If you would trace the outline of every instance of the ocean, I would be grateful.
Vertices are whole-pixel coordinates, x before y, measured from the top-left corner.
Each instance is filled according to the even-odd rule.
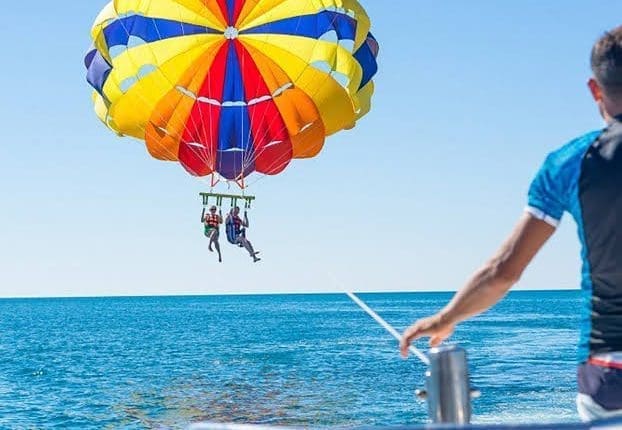
[[[415,389],[424,387],[424,365],[415,357],[400,359],[396,341],[343,294],[326,295],[293,295],[0,300],[0,428],[153,429],[184,428],[192,422],[205,421],[315,426],[392,425],[426,423],[426,405],[415,398]],[[494,309],[459,327],[451,340],[467,349],[472,382],[483,394],[473,404],[475,423],[530,423],[577,420],[574,399],[580,300],[579,291],[543,291],[539,292],[513,292]],[[448,293],[385,293],[359,295],[400,332],[415,320],[441,308],[452,295]],[[426,340],[415,344],[425,350]]]

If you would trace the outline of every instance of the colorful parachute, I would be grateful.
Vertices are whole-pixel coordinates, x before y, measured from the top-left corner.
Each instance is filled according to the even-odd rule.
[[[356,0],[116,0],[102,10],[92,29],[93,48],[86,55],[87,79],[94,89],[93,98],[98,117],[117,134],[143,139],[149,152],[156,159],[178,161],[190,174],[235,180],[243,187],[245,177],[254,172],[273,175],[282,171],[293,158],[312,158],[321,150],[326,136],[351,127],[369,111],[377,65],[378,44],[371,34],[369,18]]]

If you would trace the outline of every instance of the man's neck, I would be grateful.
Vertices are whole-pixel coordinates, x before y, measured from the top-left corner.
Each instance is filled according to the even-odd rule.
[[[606,115],[605,120],[607,123],[611,123],[614,119],[620,121],[622,118],[622,105],[618,104],[614,104],[616,105],[608,106],[604,106],[605,111]]]

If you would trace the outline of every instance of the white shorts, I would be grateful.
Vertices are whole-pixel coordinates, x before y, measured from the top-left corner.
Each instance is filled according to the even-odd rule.
[[[576,399],[578,412],[582,421],[587,422],[596,420],[613,418],[622,416],[622,409],[618,410],[612,410],[610,411],[605,409],[598,404],[588,395],[579,393]]]

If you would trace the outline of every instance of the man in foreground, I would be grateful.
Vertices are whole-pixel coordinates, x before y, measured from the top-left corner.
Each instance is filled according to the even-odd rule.
[[[601,115],[608,125],[605,129],[579,137],[548,156],[530,187],[527,208],[514,230],[491,260],[480,269],[440,312],[433,316],[419,320],[404,332],[400,347],[403,356],[407,356],[409,344],[416,339],[425,336],[430,337],[430,344],[435,347],[452,334],[455,325],[488,309],[501,300],[519,278],[532,259],[554,232],[564,212],[569,212],[577,222],[583,263],[581,284],[584,300],[581,316],[581,337],[579,349],[578,387],[577,408],[582,419],[589,420],[622,415],[622,25],[602,36],[593,47],[591,61],[593,75],[588,84]]]

